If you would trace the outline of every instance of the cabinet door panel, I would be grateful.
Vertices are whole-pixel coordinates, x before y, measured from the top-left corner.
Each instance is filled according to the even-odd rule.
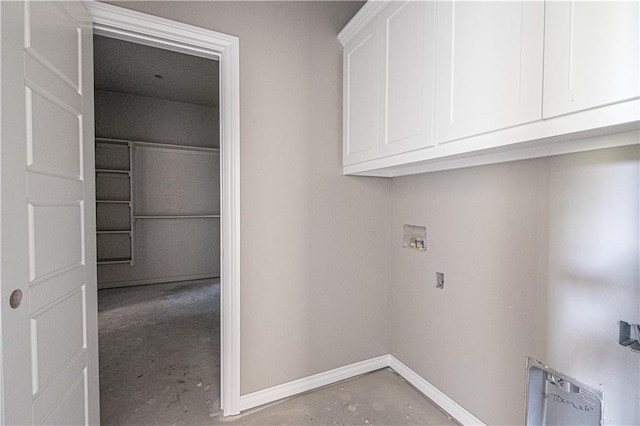
[[[438,50],[438,118],[437,141],[443,142],[492,131],[540,119],[542,102],[542,72],[544,4],[540,2],[438,2],[439,27]]]
[[[640,65],[640,36],[639,32],[640,14],[639,2],[602,2],[564,1],[547,3],[545,16],[544,101],[543,116],[547,118],[639,97],[640,95],[639,71]]]
[[[376,19],[345,47],[344,52],[344,124],[343,147],[343,164],[351,164],[375,158],[378,152],[379,118],[378,110],[379,97],[378,90],[380,58],[378,18]]]
[[[383,50],[385,77],[381,81],[384,98],[381,123],[383,127],[381,155],[389,155],[429,146],[433,144],[432,127],[434,62],[435,40],[435,4],[431,2],[412,2],[394,2],[384,10],[381,17],[384,30]]]

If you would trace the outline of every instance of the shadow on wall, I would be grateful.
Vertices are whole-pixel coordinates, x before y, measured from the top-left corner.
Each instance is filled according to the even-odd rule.
[[[544,363],[605,392],[605,424],[639,424],[637,401],[633,410],[628,402],[640,400],[640,376],[632,373],[638,371],[638,355],[617,344],[618,320],[634,321],[640,320],[639,247],[639,187],[640,151],[636,145],[622,148],[552,158],[550,165],[549,238],[547,297],[547,351]]]
[[[640,314],[639,254],[640,152],[637,145],[625,147],[398,178],[393,179],[391,191],[392,237],[401,235],[403,223],[427,226],[426,253],[403,249],[399,237],[392,242],[391,334],[392,354],[477,417],[489,424],[521,424],[524,419],[526,360],[529,356],[604,393],[606,424],[639,424],[640,356],[617,343],[619,320],[636,323]],[[435,271],[445,272],[444,290],[435,288]]]

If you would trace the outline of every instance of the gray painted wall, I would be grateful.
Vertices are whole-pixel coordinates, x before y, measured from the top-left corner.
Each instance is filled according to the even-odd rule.
[[[207,218],[203,219],[138,219],[134,227],[134,242],[135,264],[98,265],[98,288],[105,288],[142,283],[151,283],[220,276],[220,219]],[[135,146],[134,151],[134,215],[190,215],[220,213],[220,174],[218,153]],[[184,145],[217,146],[219,141],[218,128],[218,112],[215,108],[113,92],[95,91],[96,136]]]
[[[120,2],[121,6],[234,35],[240,37],[241,137],[241,325],[241,390],[244,394],[384,354],[389,352],[388,314],[389,252],[389,181],[384,179],[366,179],[342,176],[342,51],[336,35],[363,3],[345,2]]]
[[[636,424],[640,423],[638,355],[617,344],[617,321],[637,322],[640,318],[638,303],[640,299],[638,234],[639,208],[639,150],[637,146],[393,179],[391,191],[392,226],[392,353],[487,424],[522,424],[524,417],[525,363],[529,355],[566,374],[605,392],[606,424]],[[426,225],[428,249],[425,253],[401,248],[402,224]],[[445,272],[445,290],[435,289],[435,271]]]
[[[95,107],[96,111],[95,132],[102,137],[127,139],[165,143],[215,147],[219,146],[219,113],[218,108],[186,103],[100,90],[95,90]]]

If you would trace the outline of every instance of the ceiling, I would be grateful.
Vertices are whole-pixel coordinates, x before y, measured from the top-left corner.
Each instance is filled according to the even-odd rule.
[[[119,92],[162,99],[217,107],[219,103],[219,65],[218,61],[101,36],[94,35],[94,84],[96,89]]]

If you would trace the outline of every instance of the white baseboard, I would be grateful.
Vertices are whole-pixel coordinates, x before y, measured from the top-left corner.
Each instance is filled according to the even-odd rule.
[[[387,367],[389,364],[389,354],[378,357],[331,370],[255,392],[240,396],[240,410],[242,411],[315,389],[324,386],[328,385],[366,373]]]
[[[240,410],[243,411],[328,385],[366,373],[388,367],[392,368],[396,372],[453,418],[464,425],[485,425],[484,423],[404,364],[392,355],[385,355],[356,363],[286,383],[240,396]]]
[[[390,361],[389,367],[395,371],[448,414],[456,420],[464,425],[485,425],[484,423],[430,383],[393,356],[389,355]]]
[[[212,274],[203,274],[180,276],[166,277],[149,279],[143,280],[125,281],[101,283],[98,284],[98,290],[106,289],[126,287],[145,285],[154,284],[158,284],[175,282],[190,281],[206,279],[220,278],[220,273],[216,273]]]

